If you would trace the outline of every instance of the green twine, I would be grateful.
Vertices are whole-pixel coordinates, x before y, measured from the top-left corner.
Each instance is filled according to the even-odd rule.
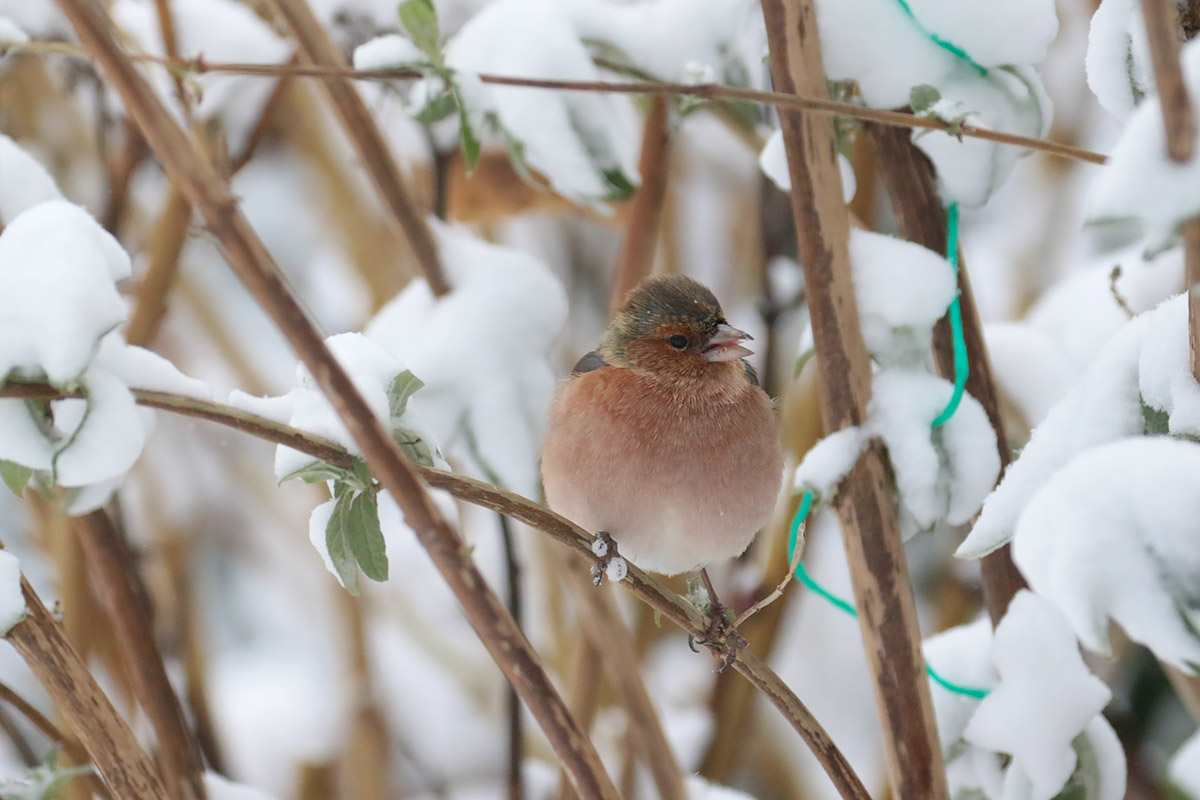
[[[942,426],[951,418],[960,405],[969,373],[968,355],[964,336],[959,294],[956,287],[956,294],[948,309],[948,313],[953,342],[953,360],[955,373],[953,394],[942,412],[931,424],[934,428]],[[947,209],[947,257],[954,269],[956,280],[959,268],[958,249],[959,214],[957,202],[952,202]]]
[[[942,38],[926,29],[916,17],[906,0],[897,0],[899,5],[917,28],[933,43],[964,61],[981,76],[986,76],[987,69],[973,60],[966,51],[949,41]]]
[[[969,365],[963,330],[958,294],[948,308],[953,339],[953,348],[955,372],[954,392],[942,413],[931,423],[931,427],[941,426],[951,418],[960,405],[969,371]],[[809,514],[813,500],[812,491],[806,491],[792,521],[788,545],[789,564],[795,561],[795,576],[807,588],[840,610],[857,619],[858,614],[853,605],[824,588],[807,572],[802,561],[794,559],[800,526]],[[957,203],[951,203],[947,210],[947,256],[958,275],[958,228],[959,219]],[[982,699],[987,696],[989,690],[958,685],[941,676],[927,662],[926,671],[932,680],[947,691],[976,699]],[[905,0],[897,0],[907,9]]]

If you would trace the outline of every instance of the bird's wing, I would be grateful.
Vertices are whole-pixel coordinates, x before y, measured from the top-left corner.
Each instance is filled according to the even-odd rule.
[[[599,369],[608,365],[597,351],[592,351],[581,358],[572,370],[572,376],[590,372]]]
[[[746,375],[753,386],[760,386],[759,378],[755,369],[749,362],[742,358],[742,363]]]

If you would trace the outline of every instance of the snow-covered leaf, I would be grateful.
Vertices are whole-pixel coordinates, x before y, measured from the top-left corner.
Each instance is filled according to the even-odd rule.
[[[1102,0],[1091,19],[1085,63],[1088,84],[1104,109],[1118,118],[1126,119],[1146,97],[1155,94],[1156,87],[1140,2],[1136,0]]]
[[[404,0],[398,7],[397,11],[400,22],[414,43],[434,65],[440,64],[442,60],[440,48],[440,34],[437,16],[431,0]]]
[[[0,134],[0,226],[7,226],[21,213],[40,203],[63,198],[54,180],[44,166],[7,136]]]
[[[1038,490],[1020,516],[1013,542],[1013,558],[1033,589],[1061,609],[1085,647],[1107,653],[1109,618],[1121,626],[1130,638],[1146,645],[1160,658],[1184,669],[1196,669],[1200,662],[1200,552],[1195,545],[1195,521],[1200,518],[1200,444],[1166,437],[1135,437],[1091,448],[1072,460]]]
[[[990,750],[1011,755],[1020,772],[1016,775],[1011,767],[1005,781],[1029,780],[1032,800],[1049,800],[1057,794],[1074,772],[1078,761],[1072,744],[1107,703],[1111,695],[1106,685],[1086,669],[1069,626],[1049,603],[1031,592],[1021,591],[1014,599],[995,633],[991,658],[1001,679],[975,711],[963,734],[965,740]]]

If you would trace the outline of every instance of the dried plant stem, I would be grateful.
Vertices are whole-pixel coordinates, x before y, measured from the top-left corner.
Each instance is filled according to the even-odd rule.
[[[571,688],[568,700],[571,709],[585,731],[590,731],[598,711],[602,674],[600,667],[600,654],[592,640],[576,627],[577,635],[575,639],[576,649],[571,660],[568,684]],[[561,771],[556,797],[560,800],[576,800],[577,796],[570,785],[565,772]],[[553,562],[558,563],[562,560],[556,557]]]
[[[22,587],[28,615],[7,633],[5,638],[12,644],[50,696],[56,707],[73,731],[115,800],[168,800],[153,763],[138,744],[130,728],[118,714],[78,655],[66,640],[61,626],[50,614],[27,582],[22,577]]]
[[[949,796],[920,644],[920,632],[900,534],[890,467],[882,447],[876,443],[867,450],[841,486],[836,504],[842,527],[863,638],[884,730],[889,776],[898,800],[940,800]],[[864,422],[871,389],[869,357],[862,338],[850,272],[848,246],[849,220],[843,201],[830,118],[793,112],[780,114],[791,179],[793,207],[817,358],[823,379],[822,412],[826,430],[835,431]],[[812,0],[763,0],[774,84],[781,92],[820,96],[826,89]]]
[[[581,608],[586,634],[590,638],[619,694],[628,714],[630,730],[637,745],[637,751],[651,772],[660,800],[687,800],[688,796],[679,767],[642,678],[631,633],[622,622],[610,593],[593,585],[584,561],[578,555],[570,555],[568,568]]]
[[[610,299],[610,313],[615,313],[623,305],[626,295],[651,273],[656,252],[670,167],[669,107],[665,96],[656,96],[652,101],[650,110],[645,119],[639,166],[641,185],[634,196],[620,253]]]
[[[119,642],[137,697],[153,726],[159,743],[159,757],[163,767],[163,776],[171,795],[179,800],[202,800],[205,796],[202,780],[203,766],[198,747],[188,728],[179,702],[168,679],[162,656],[155,640],[147,596],[123,535],[104,511],[96,511],[72,520],[89,564],[89,572],[96,595],[109,618]]]
[[[1141,0],[1164,125],[1166,151],[1171,160],[1178,164],[1186,163],[1192,158],[1196,135],[1195,117],[1180,65],[1178,30],[1174,3],[1168,4],[1167,0]],[[1200,216],[1183,223],[1185,277],[1188,290],[1189,341],[1192,375],[1200,382]]]
[[[449,291],[432,232],[412,199],[398,165],[378,124],[351,81],[344,77],[325,81],[324,86],[349,138],[355,147],[364,169],[413,252],[433,294],[440,297]],[[348,69],[343,53],[335,45],[305,0],[272,0],[273,8],[293,32],[306,59],[314,65],[342,70]]]
[[[795,95],[714,84],[690,84],[659,81],[582,81],[524,78],[487,74],[479,74],[480,80],[487,84],[559,90],[630,94],[688,96],[710,101],[725,100],[770,105],[783,109],[798,109],[902,127],[949,131],[950,125],[934,118],[829,100],[823,97]],[[356,70],[318,65],[211,63],[202,59],[174,60],[142,53],[130,56],[135,60],[157,63],[169,68],[202,74],[212,72],[253,75],[384,81],[411,80],[423,77],[422,73],[409,69]],[[1104,165],[1105,155],[1071,145],[963,124],[951,132],[970,138],[977,138],[1037,150],[1066,158]],[[85,57],[86,52],[67,44],[44,42],[10,46],[10,51]]]
[[[372,472],[401,508],[404,518],[463,607],[464,614],[501,670],[522,696],[562,762],[567,765],[581,796],[616,800],[617,793],[593,746],[570,714],[537,655],[495,593],[490,588],[459,537],[440,514],[428,492],[355,387],[289,289],[280,270],[240,210],[225,181],[200,154],[172,118],[113,37],[111,19],[90,0],[59,0],[59,5],[125,105],[167,173],[205,219],[231,267],[288,340],[344,422]],[[297,13],[291,23],[302,22]]]
[[[167,202],[150,238],[148,249],[149,265],[145,274],[136,286],[134,310],[126,330],[126,338],[130,344],[148,347],[156,336],[167,310],[167,297],[178,273],[180,258],[187,237],[192,208],[181,191],[172,186],[168,190]]]
[[[287,446],[333,465],[353,469],[354,459],[344,448],[326,439],[244,411],[209,401],[167,393],[133,390],[138,404],[211,421],[270,442]],[[592,558],[592,535],[555,513],[527,498],[466,476],[410,465],[428,486],[446,491],[460,500],[504,514],[543,533],[587,558]],[[733,667],[755,685],[805,740],[844,797],[865,800],[870,797],[850,765],[816,719],[781,679],[750,652],[739,651]],[[683,599],[631,564],[628,577],[620,584],[684,631],[700,638],[708,630],[709,620]],[[0,387],[0,397],[49,398],[80,397],[80,392],[64,393],[47,384],[8,384]]]
[[[868,126],[879,155],[879,164],[901,235],[906,239],[942,255],[946,253],[947,237],[946,214],[937,191],[935,170],[931,162],[913,143],[907,134],[893,128]],[[995,433],[1002,474],[1012,460],[1012,451],[1001,414],[999,394],[988,357],[980,317],[974,299],[965,263],[959,253],[958,288],[964,335],[970,367],[965,390],[981,404]],[[993,624],[998,624],[1014,595],[1027,584],[1011,561],[1010,548],[1006,545],[982,559],[984,600]],[[934,328],[934,356],[939,375],[954,380],[953,336],[946,316]]]

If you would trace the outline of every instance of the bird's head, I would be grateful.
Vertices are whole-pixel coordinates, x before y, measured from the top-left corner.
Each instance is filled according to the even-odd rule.
[[[719,374],[742,375],[742,368],[738,361],[753,352],[739,344],[752,336],[729,325],[716,298],[708,288],[689,278],[681,276],[661,276],[645,281],[632,292],[605,332],[598,350],[605,361],[613,366],[630,368],[668,378],[693,379]]]

